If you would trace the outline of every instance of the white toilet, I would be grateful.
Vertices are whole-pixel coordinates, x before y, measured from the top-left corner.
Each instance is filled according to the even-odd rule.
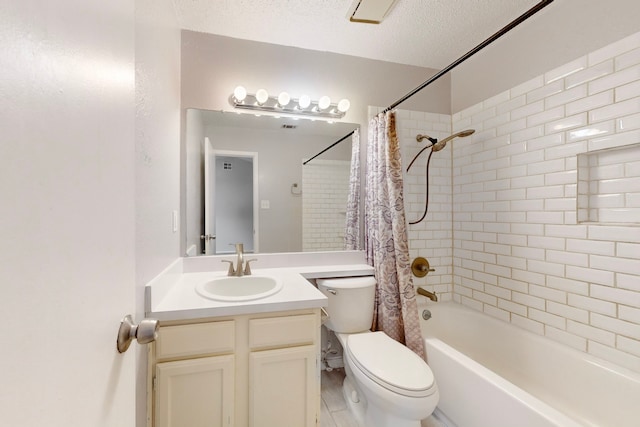
[[[434,411],[439,399],[439,392],[432,373],[425,361],[408,348],[389,337],[383,332],[371,332],[375,293],[375,277],[364,277],[316,280],[318,287],[328,298],[328,307],[329,319],[324,325],[329,329],[334,331],[343,347],[343,354],[346,376],[343,386],[344,396],[354,416],[363,427],[420,427],[420,420],[426,418]]]

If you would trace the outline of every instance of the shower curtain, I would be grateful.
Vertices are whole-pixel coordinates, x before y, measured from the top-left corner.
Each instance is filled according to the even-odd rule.
[[[360,136],[359,129],[356,129],[352,136],[352,148],[351,163],[350,182],[346,213],[344,250],[356,250],[360,249],[360,224],[359,220],[360,216]]]
[[[368,264],[374,267],[377,284],[373,326],[373,330],[381,330],[391,337],[404,344],[424,359],[425,351],[419,323],[415,293],[411,273],[406,222],[404,209],[402,169],[399,144],[397,140],[394,111],[380,114],[370,121],[367,151],[365,226],[365,249]]]

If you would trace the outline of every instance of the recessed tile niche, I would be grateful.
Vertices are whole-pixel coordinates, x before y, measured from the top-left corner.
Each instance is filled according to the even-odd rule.
[[[578,191],[577,208],[578,222],[584,223],[589,222],[613,224],[640,224],[640,143],[629,146],[578,154]]]

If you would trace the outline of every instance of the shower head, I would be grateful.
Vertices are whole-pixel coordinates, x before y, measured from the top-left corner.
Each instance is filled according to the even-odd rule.
[[[454,134],[440,141],[435,142],[432,146],[432,150],[435,152],[439,151],[445,148],[447,142],[457,137],[465,137],[469,136],[475,132],[475,130],[473,129],[467,129]]]
[[[439,151],[443,149],[448,141],[457,137],[465,137],[469,136],[476,131],[473,129],[467,129],[454,134],[447,137],[441,141],[439,141],[435,138],[429,137],[428,135],[424,135],[418,134],[415,139],[419,142],[427,138],[431,143],[431,145],[423,148],[419,151],[417,155],[412,160],[407,168],[407,173],[413,164],[416,160],[426,149],[431,147],[433,153],[434,152]]]
[[[427,135],[418,134],[416,137],[417,142],[421,142],[425,139],[427,139],[433,144],[437,143],[437,139],[430,137]]]

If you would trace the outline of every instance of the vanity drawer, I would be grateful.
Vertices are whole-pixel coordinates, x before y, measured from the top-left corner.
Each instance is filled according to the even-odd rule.
[[[313,344],[318,333],[318,325],[315,313],[302,315],[256,319],[249,320],[249,344],[251,349],[267,348],[277,346],[291,346],[309,344]]]
[[[160,327],[156,344],[156,359],[163,360],[192,356],[230,353],[235,350],[235,321],[227,321]]]

